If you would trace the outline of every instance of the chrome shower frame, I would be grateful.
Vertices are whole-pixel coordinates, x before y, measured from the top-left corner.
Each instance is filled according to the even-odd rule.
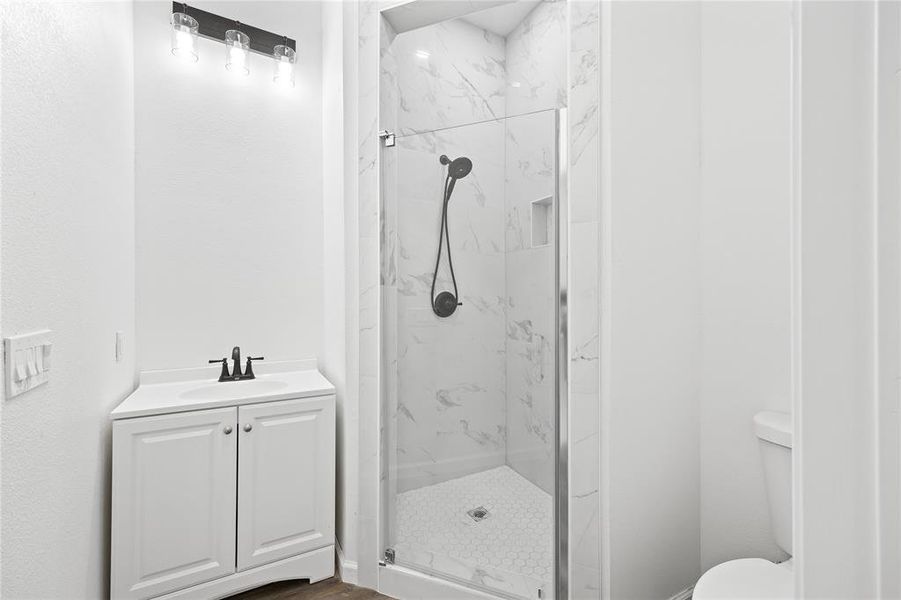
[[[568,197],[568,175],[567,108],[556,109],[556,144],[556,200],[554,214],[556,238],[555,250],[557,287],[556,318],[557,335],[555,368],[556,386],[556,421],[555,425],[556,451],[554,508],[555,528],[555,598],[560,600],[569,599],[569,366],[568,309],[569,270],[568,257],[569,210]]]

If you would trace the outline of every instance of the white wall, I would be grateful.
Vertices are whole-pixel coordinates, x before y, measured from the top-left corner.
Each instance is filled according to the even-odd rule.
[[[339,542],[347,560],[352,567],[365,563],[359,552],[362,525],[358,522],[361,511],[360,485],[362,481],[360,473],[361,444],[359,439],[364,432],[360,419],[360,332],[359,243],[359,142],[360,100],[359,35],[359,8],[357,3],[342,3],[342,48],[344,100],[343,119],[344,244],[345,266],[345,385],[346,389],[344,405],[346,441],[339,449],[340,462],[347,467],[342,477],[346,484],[344,490],[346,513],[351,519]],[[361,583],[377,587],[377,552],[364,567]]]
[[[2,528],[3,598],[99,598],[107,596],[108,566],[109,410],[131,391],[134,374],[134,144],[132,34],[132,3],[94,3],[5,3],[1,9],[3,26],[2,149],[2,328],[4,336],[46,328],[54,330],[51,381],[42,387],[3,402],[2,443]],[[127,333],[125,360],[115,363],[115,331]]]
[[[610,175],[602,196],[602,218],[610,233],[603,246],[601,273],[608,272],[602,297],[607,299],[602,335],[602,402],[609,453],[600,474],[607,479],[609,522],[605,547],[609,549],[611,597],[617,600],[667,598],[693,584],[699,574],[699,414],[698,409],[700,334],[699,177],[698,173],[699,129],[700,6],[696,2],[613,3],[605,33],[611,36],[605,47],[612,60],[606,109],[610,116],[607,141]]]
[[[245,355],[259,355],[271,360],[318,356],[322,347],[323,265],[321,54],[321,5],[313,2],[217,2],[191,4],[299,40],[296,88],[288,91],[273,84],[271,60],[252,54],[251,76],[237,79],[224,69],[224,45],[201,38],[199,63],[182,63],[170,55],[169,2],[141,2],[135,4],[135,144],[137,240],[137,318],[140,370],[193,366],[230,354],[231,346],[240,345]]]
[[[901,6],[897,3],[880,3],[877,8],[878,27],[877,114],[877,203],[878,323],[878,416],[879,516],[878,539],[880,556],[878,570],[880,590],[883,598],[901,597],[901,539],[901,437],[901,413],[899,384],[901,380],[901,172],[898,167],[901,162],[901,106],[898,75],[901,71]]]
[[[875,321],[875,253],[874,148],[875,3],[847,2],[802,2],[799,7],[798,78],[796,114],[798,123],[796,252],[798,339],[794,357],[798,366],[795,405],[795,551],[799,558],[796,570],[800,598],[876,598],[876,516],[878,505],[875,497],[876,441],[875,385],[877,339]]]
[[[701,565],[703,570],[726,560],[743,557],[785,558],[774,542],[770,526],[763,469],[751,419],[758,410],[791,411],[790,343],[791,275],[791,2],[704,2],[701,8],[701,141],[702,155],[701,178],[702,341],[701,380]]]
[[[323,374],[336,386],[337,408],[337,440],[338,452],[336,502],[336,536],[343,553],[355,551],[355,544],[350,541],[355,534],[355,477],[351,477],[352,470],[350,456],[356,456],[356,450],[348,452],[356,433],[355,409],[348,401],[345,368],[346,347],[345,306],[346,287],[345,228],[343,164],[345,148],[343,60],[343,8],[339,2],[327,2],[322,5],[322,88],[323,204],[323,256],[323,324],[324,332],[319,363]],[[343,570],[342,577],[349,578],[351,574]],[[347,561],[347,553],[340,558]]]

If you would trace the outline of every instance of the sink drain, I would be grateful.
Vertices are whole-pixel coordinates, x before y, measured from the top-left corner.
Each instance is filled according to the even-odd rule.
[[[474,521],[478,522],[485,519],[489,517],[490,513],[485,507],[481,506],[467,511],[467,515],[471,517]]]

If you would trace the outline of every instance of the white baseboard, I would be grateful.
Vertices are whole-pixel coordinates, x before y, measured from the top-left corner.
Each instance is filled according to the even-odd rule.
[[[669,600],[691,600],[694,585],[683,590],[672,596]]]
[[[336,542],[335,549],[336,547],[338,574],[341,580],[341,581],[354,585],[358,584],[358,562],[347,560],[339,543]]]

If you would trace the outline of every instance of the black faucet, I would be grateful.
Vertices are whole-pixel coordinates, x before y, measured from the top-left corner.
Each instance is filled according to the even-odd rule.
[[[227,358],[209,360],[209,364],[222,363],[222,368],[218,382],[237,381],[255,379],[255,375],[252,368],[252,361],[259,360],[264,360],[264,357],[247,357],[246,367],[242,374],[240,362],[241,357],[239,346],[234,346],[232,353],[232,358],[234,365],[231,373],[229,373]]]
[[[232,355],[231,357],[233,361],[232,378],[242,378],[243,374],[241,370],[240,357],[241,359],[240,351],[240,347],[235,346],[232,351]]]

